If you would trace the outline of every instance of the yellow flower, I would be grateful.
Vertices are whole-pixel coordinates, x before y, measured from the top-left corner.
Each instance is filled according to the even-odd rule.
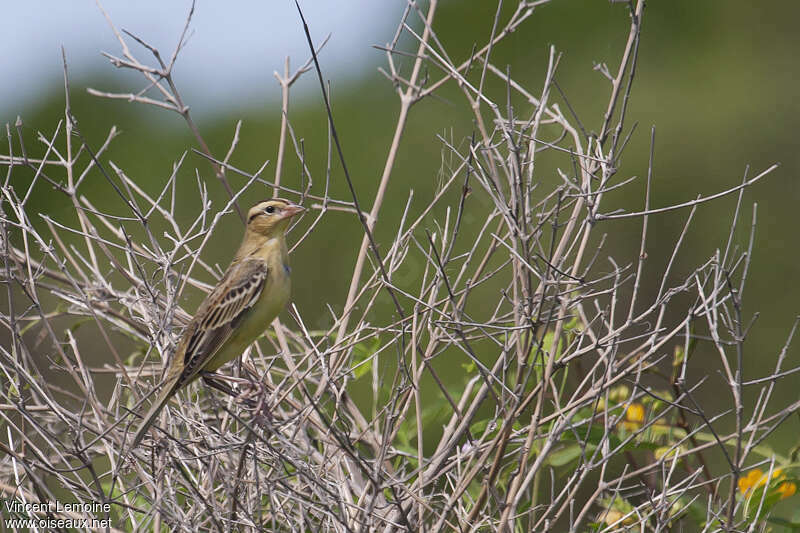
[[[745,495],[753,488],[758,484],[760,479],[763,477],[763,472],[757,468],[752,470],[746,475],[741,477],[738,481],[738,487],[741,493]]]
[[[760,469],[756,468],[747,473],[747,475],[741,477],[738,482],[738,487],[741,493],[746,496],[753,490],[759,487],[766,485],[768,481],[768,476]],[[785,481],[779,485],[774,490],[780,495],[780,499],[785,499],[792,496],[796,492],[797,488],[794,482]],[[777,468],[772,472],[771,479],[778,480],[784,476],[782,469]]]
[[[776,488],[776,492],[780,495],[780,499],[783,500],[788,498],[795,494],[797,489],[796,484],[793,482],[785,481]]]
[[[642,423],[644,420],[645,415],[645,411],[643,405],[638,403],[632,403],[628,408],[626,414],[626,418],[629,422]]]
[[[645,419],[645,407],[640,403],[631,403],[626,410],[625,420],[622,426],[629,430],[633,431],[639,428]]]

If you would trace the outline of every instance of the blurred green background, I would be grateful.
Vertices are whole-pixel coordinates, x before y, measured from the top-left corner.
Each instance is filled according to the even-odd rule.
[[[747,191],[736,242],[746,247],[752,203],[759,203],[755,254],[745,294],[745,318],[761,313],[745,344],[745,380],[769,373],[798,313],[795,238],[798,191],[796,180],[800,159],[795,129],[800,122],[800,105],[797,98],[800,4],[787,2],[656,0],[646,6],[638,65],[626,126],[639,124],[622,158],[618,179],[646,175],[651,125],[657,127],[652,207],[679,203],[738,185],[748,164],[751,176],[778,162],[780,169]],[[544,77],[551,43],[562,55],[556,78],[587,130],[599,130],[611,85],[592,65],[606,61],[615,72],[628,34],[628,6],[599,0],[558,0],[539,8],[523,26],[493,51],[492,61],[539,95]],[[113,124],[123,131],[104,155],[152,193],[161,189],[181,155],[197,146],[181,117],[162,110],[89,96],[84,87],[133,91],[142,86],[109,67],[72,81],[72,107],[85,139],[97,148]],[[362,204],[371,206],[393,132],[399,104],[391,85],[376,69],[386,64],[383,52],[373,51],[371,65],[362,65],[356,77],[331,77],[333,111],[347,162]],[[438,96],[414,105],[376,233],[378,243],[389,243],[410,187],[415,191],[414,213],[419,211],[439,183],[443,154],[438,133],[461,145],[472,133],[471,115],[461,93],[450,83]],[[312,329],[331,325],[326,303],[341,311],[362,232],[354,216],[334,212],[293,255],[294,301]],[[237,107],[236,112],[216,112],[208,101],[188,101],[214,154],[222,159],[231,141],[236,121],[242,119],[241,141],[230,163],[253,173],[268,159],[275,161],[280,121],[277,82],[261,88],[268,100]],[[466,60],[473,46],[487,41],[496,7],[494,2],[442,2],[433,28],[455,62]],[[312,72],[301,80],[289,116],[313,174],[317,192],[324,180],[327,145],[326,116]],[[736,198],[731,197],[705,205],[697,214],[676,269],[677,276],[686,273],[725,245]],[[63,88],[57,84],[33,104],[17,107],[5,103],[3,123],[21,116],[30,155],[37,130],[49,137],[63,114]],[[206,160],[190,152],[179,174],[178,188],[186,202],[178,206],[179,219],[185,224],[200,212],[195,169],[219,207],[226,199]],[[681,211],[651,219],[646,273],[658,274],[671,253],[689,211]],[[611,271],[606,255],[625,265],[637,257],[641,221],[600,224],[595,233],[609,235],[597,269]],[[229,215],[206,250],[206,260],[224,265],[238,244],[241,226],[235,215]],[[49,213],[54,219],[71,220],[72,209],[61,196],[40,181],[32,200],[35,210]],[[644,202],[644,182],[640,180],[606,197],[603,211],[640,208]],[[95,203],[122,212],[111,188],[99,173],[93,172],[83,192]],[[715,411],[731,405],[723,377],[713,370],[704,398]],[[794,417],[769,440],[778,448],[793,442],[800,428]],[[286,185],[300,187],[299,166],[290,144],[283,174]],[[713,352],[701,344],[693,363],[699,373],[720,367]],[[775,405],[797,400],[800,373],[784,381]],[[331,181],[333,197],[349,199],[340,166],[334,162]],[[645,298],[656,294],[660,276],[645,281]],[[255,189],[242,199],[245,206],[271,193]],[[553,169],[541,168],[539,180],[555,184]],[[800,364],[796,348],[791,348],[784,368]],[[504,87],[492,82],[493,96],[503,103]],[[23,188],[25,173],[16,170],[14,185]],[[379,45],[391,40],[395,22],[391,23]],[[231,173],[228,178],[237,186],[246,180]],[[552,98],[567,112],[563,100],[554,91]],[[194,295],[181,302],[191,311]],[[270,180],[275,168],[268,166],[264,176]],[[438,79],[438,70],[430,68],[431,80]],[[519,107],[519,113],[527,117],[530,108]],[[307,58],[292,57],[294,66]],[[514,6],[507,2],[504,18]],[[411,60],[400,59],[407,69]]]

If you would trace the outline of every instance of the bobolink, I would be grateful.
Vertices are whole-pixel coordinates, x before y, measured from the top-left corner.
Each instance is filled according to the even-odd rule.
[[[290,272],[285,234],[292,218],[305,209],[286,200],[276,198],[260,202],[249,210],[244,238],[234,258],[216,287],[209,293],[184,331],[162,384],[162,390],[145,417],[132,442],[131,450],[139,444],[161,410],[179,389],[202,375],[213,372],[227,362],[240,355],[269,325],[287,303],[290,295]]]

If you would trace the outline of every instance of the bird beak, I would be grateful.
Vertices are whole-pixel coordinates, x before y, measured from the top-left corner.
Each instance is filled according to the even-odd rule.
[[[298,205],[292,204],[284,208],[284,218],[290,218],[307,210],[303,207]]]

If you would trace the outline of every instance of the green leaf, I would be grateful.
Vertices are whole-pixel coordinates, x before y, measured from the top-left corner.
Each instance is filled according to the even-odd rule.
[[[793,478],[780,477],[771,481],[752,490],[748,495],[745,502],[744,514],[748,520],[760,520],[765,518],[776,504],[780,501],[783,494],[777,488],[784,483],[791,483],[800,484],[800,480]],[[766,496],[763,495],[766,490]]]
[[[571,444],[553,453],[549,454],[547,461],[551,466],[558,467],[564,466],[571,463],[581,457],[583,451],[580,445],[576,444]],[[591,453],[596,447],[592,445],[586,446],[587,453]]]
[[[785,527],[792,531],[800,531],[800,522],[795,522],[781,518],[777,517],[770,517],[766,520],[771,523]]]
[[[381,345],[380,338],[376,336],[358,343],[353,348],[353,363],[352,370],[356,380],[371,371],[374,359],[373,356],[379,349]]]
[[[489,419],[483,419],[471,425],[469,429],[473,435],[482,435],[488,425]]]

